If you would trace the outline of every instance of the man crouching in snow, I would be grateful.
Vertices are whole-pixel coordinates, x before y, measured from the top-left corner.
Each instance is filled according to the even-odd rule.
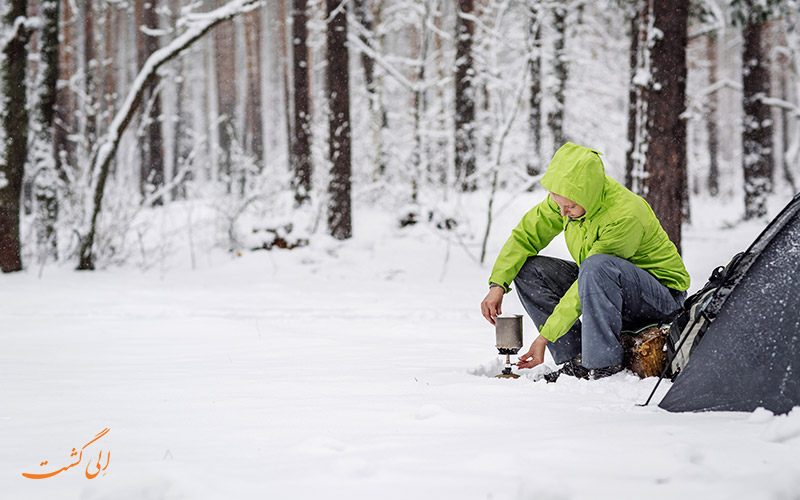
[[[539,335],[519,361],[518,368],[531,368],[543,363],[546,346],[557,364],[563,364],[560,370],[548,376],[548,381],[554,381],[561,373],[582,378],[601,378],[622,370],[623,351],[619,335],[624,326],[639,326],[664,320],[682,305],[691,281],[680,256],[647,202],[605,174],[599,152],[568,142],[555,153],[540,184],[551,193],[523,217],[501,250],[491,273],[489,293],[481,304],[482,314],[491,324],[501,312],[503,296],[510,291],[509,283],[513,281],[521,302],[539,330]],[[562,231],[574,262],[537,255]]]

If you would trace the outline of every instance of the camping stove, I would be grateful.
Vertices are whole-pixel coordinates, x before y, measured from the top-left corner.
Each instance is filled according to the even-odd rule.
[[[504,315],[495,317],[496,339],[496,346],[500,355],[506,355],[506,364],[501,374],[496,375],[499,378],[519,378],[519,375],[512,373],[512,364],[510,359],[510,355],[517,354],[523,344],[522,331],[522,315]]]

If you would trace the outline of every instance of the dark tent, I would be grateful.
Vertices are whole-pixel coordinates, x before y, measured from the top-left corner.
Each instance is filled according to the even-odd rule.
[[[669,411],[751,411],[761,406],[776,413],[785,413],[800,403],[800,194],[798,194],[749,247],[721,287],[714,293],[706,311],[713,320],[702,338],[695,347],[687,364],[659,405]]]

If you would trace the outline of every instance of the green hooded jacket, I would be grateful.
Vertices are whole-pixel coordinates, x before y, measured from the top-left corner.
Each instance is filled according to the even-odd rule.
[[[690,285],[690,278],[682,260],[648,203],[605,174],[603,164],[597,151],[568,142],[557,151],[541,181],[542,186],[549,191],[574,201],[586,210],[586,215],[577,220],[561,215],[559,207],[550,196],[526,213],[501,250],[491,273],[490,283],[502,285],[507,293],[510,289],[509,285],[529,257],[537,255],[557,235],[563,231],[569,252],[579,266],[590,255],[607,254],[624,258],[653,275],[663,285],[679,291],[687,290]],[[562,298],[539,333],[550,341],[555,341],[568,331],[581,314],[581,307],[576,280]]]

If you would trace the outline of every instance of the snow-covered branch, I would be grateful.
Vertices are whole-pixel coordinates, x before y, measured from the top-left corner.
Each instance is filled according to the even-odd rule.
[[[766,105],[786,110],[794,113],[795,114],[800,115],[800,107],[796,104],[782,99],[770,97],[762,97],[761,100]]]
[[[408,80],[403,74],[384,59],[382,55],[369,46],[360,39],[357,34],[348,33],[348,42],[352,46],[370,57],[390,75],[398,81],[402,85],[412,92],[418,90],[419,85]]]
[[[728,79],[722,79],[711,85],[707,87],[701,91],[701,95],[704,97],[721,90],[726,88],[740,92],[742,91],[742,87],[741,83]]]
[[[14,21],[13,25],[3,33],[0,34],[0,52],[5,51],[6,47],[10,42],[19,38],[29,36],[31,32],[41,27],[41,20],[37,17],[27,17],[19,16]]]

